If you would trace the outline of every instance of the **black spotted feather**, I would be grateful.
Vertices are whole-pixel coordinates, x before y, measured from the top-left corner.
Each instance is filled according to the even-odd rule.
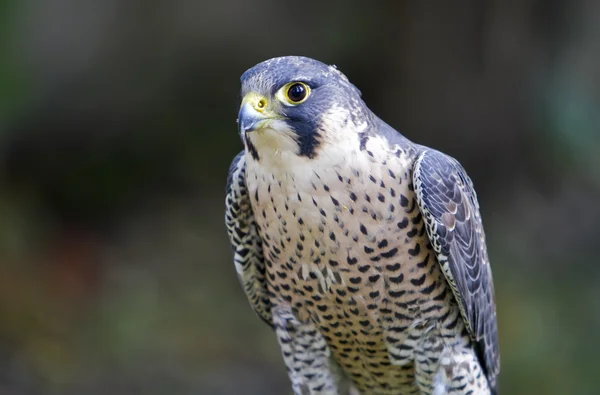
[[[492,277],[477,197],[470,179],[460,164],[453,158],[434,150],[426,150],[417,159],[414,166],[413,180],[419,206],[427,224],[427,232],[445,276],[451,286],[470,334],[477,344],[480,362],[485,370],[492,390],[496,385],[496,377],[499,372],[499,358],[496,313]]]
[[[233,160],[229,170],[226,193],[226,213],[225,217],[227,230],[233,249],[235,266],[240,280],[254,311],[268,324],[272,327],[271,303],[267,294],[265,263],[262,244],[252,210],[245,180],[245,172],[246,164],[243,150]]]

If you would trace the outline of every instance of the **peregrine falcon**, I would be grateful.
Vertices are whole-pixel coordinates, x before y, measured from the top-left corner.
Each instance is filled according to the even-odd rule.
[[[241,77],[242,98],[237,127],[245,149],[232,160],[227,183],[225,221],[233,249],[236,271],[254,311],[275,331],[295,394],[495,394],[499,369],[498,338],[493,284],[477,197],[470,179],[457,160],[436,150],[413,143],[376,116],[362,100],[360,91],[336,68],[306,57],[289,56],[267,60],[247,70]]]

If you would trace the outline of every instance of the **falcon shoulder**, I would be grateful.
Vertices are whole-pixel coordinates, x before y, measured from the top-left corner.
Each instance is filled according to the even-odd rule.
[[[445,277],[451,287],[470,335],[475,341],[479,359],[485,371],[491,386],[495,387],[496,376],[499,372],[499,357],[496,312],[492,275],[488,257],[479,206],[472,182],[461,165],[455,159],[435,150],[426,150],[420,154],[415,162],[413,172],[413,182],[420,210],[425,220],[427,233]]]
[[[229,170],[226,191],[226,210],[225,217],[226,227],[233,250],[235,267],[240,281],[254,311],[268,324],[272,326],[271,304],[267,292],[265,262],[263,252],[262,241],[258,232],[251,206],[245,179],[246,164],[243,150],[233,160]]]

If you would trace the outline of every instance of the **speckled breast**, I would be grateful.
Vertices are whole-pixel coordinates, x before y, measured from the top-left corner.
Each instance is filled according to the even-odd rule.
[[[409,392],[416,391],[413,360],[422,349],[423,334],[437,327],[439,323],[459,322],[459,313],[430,245],[412,186],[412,160],[399,151],[392,151],[388,154],[368,157],[357,151],[342,165],[328,167],[308,164],[306,168],[272,171],[250,161],[247,176],[251,200],[267,260],[268,283],[275,305],[288,304],[300,321],[312,320],[318,325],[338,363],[363,391],[376,388],[405,389]]]

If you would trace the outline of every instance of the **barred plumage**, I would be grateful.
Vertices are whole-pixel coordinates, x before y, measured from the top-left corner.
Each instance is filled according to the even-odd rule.
[[[265,262],[263,254],[262,242],[257,230],[245,180],[245,166],[244,153],[240,152],[234,159],[230,167],[227,183],[226,197],[226,225],[234,255],[234,262],[238,276],[254,310],[268,325],[273,326],[271,311],[272,305],[267,293]]]

